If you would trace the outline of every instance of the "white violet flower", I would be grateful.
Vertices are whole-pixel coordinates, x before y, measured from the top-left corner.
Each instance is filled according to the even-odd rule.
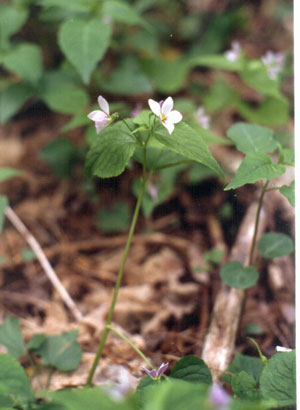
[[[170,135],[174,130],[174,125],[182,120],[182,116],[180,112],[176,110],[173,110],[174,103],[172,97],[168,97],[165,101],[157,102],[151,99],[148,100],[149,105],[152,112],[158,117],[159,117],[160,121],[164,127],[168,130]]]
[[[197,110],[195,114],[195,116],[198,122],[203,128],[208,129],[210,128],[210,119],[211,119],[209,115],[206,115],[204,107],[200,106]]]
[[[237,60],[240,56],[242,49],[240,43],[237,41],[233,41],[231,44],[231,49],[230,49],[224,53],[225,56],[227,60],[233,62]]]
[[[271,51],[267,51],[266,53],[261,59],[265,66],[266,66],[268,74],[271,79],[276,79],[279,73],[283,70],[284,66],[284,54],[281,52],[275,53]]]
[[[104,97],[100,96],[98,98],[98,103],[101,109],[101,111],[99,110],[95,110],[88,114],[88,118],[94,121],[97,133],[98,135],[101,130],[102,130],[112,121],[112,117],[110,116],[109,105],[107,101]]]

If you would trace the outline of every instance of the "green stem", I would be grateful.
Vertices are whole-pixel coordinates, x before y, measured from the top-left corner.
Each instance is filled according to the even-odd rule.
[[[266,181],[262,188],[262,191],[259,200],[258,208],[256,213],[255,224],[255,228],[253,237],[252,242],[249,260],[249,265],[251,266],[253,262],[253,258],[255,246],[257,238],[258,227],[259,223],[260,212],[262,207],[263,201],[264,196],[267,190],[267,187],[269,183],[269,181]]]
[[[155,368],[147,358],[137,346],[132,342],[124,335],[116,329],[113,327],[109,325],[108,328],[116,334],[123,340],[129,344],[138,354],[144,360],[148,366],[149,367],[153,369]]]
[[[147,177],[143,171],[143,176],[141,189],[138,197],[129,232],[121,264],[113,294],[112,300],[106,322],[106,324],[101,340],[100,340],[97,352],[91,369],[88,376],[87,385],[91,385],[93,377],[102,354],[104,346],[110,330],[110,326],[112,321],[115,307],[120,287],[122,280],[126,262],[130,248],[139,213],[140,208],[142,200],[146,185],[151,174],[150,172]]]

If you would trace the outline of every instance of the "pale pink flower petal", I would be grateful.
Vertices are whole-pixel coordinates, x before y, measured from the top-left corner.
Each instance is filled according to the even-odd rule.
[[[161,108],[159,103],[151,99],[150,100],[149,98],[148,103],[152,112],[159,117],[161,116]]]
[[[173,123],[166,120],[162,122],[162,124],[168,131],[170,135],[171,135],[174,130],[174,128],[175,128]]]
[[[109,115],[109,105],[107,101],[104,97],[100,96],[98,98],[98,103],[100,107],[105,114]]]
[[[102,121],[101,122],[95,121],[95,125],[97,134],[107,126],[110,121],[109,118],[108,120]]]
[[[168,97],[163,103],[161,109],[161,111],[163,115],[168,117],[168,114],[172,111],[174,104],[172,97]]]
[[[107,117],[107,115],[103,112],[99,110],[95,110],[88,114],[88,118],[92,120],[93,121],[100,121],[98,122],[105,120]]]
[[[162,377],[160,376],[167,370],[169,362],[168,364],[168,362],[166,363],[162,363],[158,369],[157,372],[158,377]]]
[[[180,112],[176,110],[174,110],[170,112],[168,116],[168,120],[175,124],[181,121],[182,120],[182,116]]]

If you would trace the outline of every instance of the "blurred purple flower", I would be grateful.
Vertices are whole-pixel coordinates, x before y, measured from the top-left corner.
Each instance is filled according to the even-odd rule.
[[[98,134],[103,129],[111,122],[112,118],[110,115],[109,110],[109,105],[107,101],[104,97],[100,96],[98,98],[98,103],[101,109],[101,111],[99,110],[95,110],[88,114],[88,118],[94,121],[97,133]]]
[[[275,53],[269,50],[265,54],[261,59],[264,64],[266,67],[268,74],[271,79],[276,79],[279,73],[283,71],[284,65],[284,54],[281,52]]]
[[[166,363],[162,363],[158,369],[155,369],[149,370],[143,367],[143,370],[154,380],[156,380],[160,379],[164,372],[167,370],[168,366],[168,362]]]
[[[210,116],[206,115],[204,107],[200,106],[197,110],[195,114],[195,116],[198,122],[203,128],[208,129],[210,128]]]
[[[132,110],[131,115],[133,118],[137,117],[140,113],[142,109],[142,103],[138,102],[140,103],[137,103],[134,109]]]
[[[210,399],[215,408],[219,410],[227,410],[229,409],[229,405],[231,401],[231,397],[222,387],[222,386],[216,383],[213,383],[213,384],[210,391]]]
[[[149,183],[148,188],[149,193],[152,199],[152,200],[156,200],[158,197],[158,190],[157,186],[152,183]]]
[[[225,56],[227,60],[232,62],[237,61],[240,56],[242,49],[239,42],[237,41],[233,41],[231,44],[231,49],[230,49],[224,53]]]

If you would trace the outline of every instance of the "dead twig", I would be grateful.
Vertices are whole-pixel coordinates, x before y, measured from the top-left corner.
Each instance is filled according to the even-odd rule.
[[[48,260],[40,245],[21,220],[11,207],[6,207],[5,214],[8,219],[16,229],[23,237],[31,248],[35,254],[40,263],[44,270],[48,278],[61,297],[64,302],[69,308],[76,320],[79,321],[82,319],[82,315],[69,294],[58,277]]]
[[[246,295],[246,290],[231,288],[222,283],[221,288],[217,294],[213,309],[211,322],[204,343],[202,354],[203,359],[212,371],[214,381],[218,380],[227,368],[234,352],[236,336],[238,329]],[[231,261],[238,261],[244,265],[248,263],[252,239],[254,232],[254,222],[258,204],[256,201],[250,206],[242,223],[229,259]],[[258,237],[265,229],[267,221],[267,215],[266,208],[262,206],[260,218]]]

